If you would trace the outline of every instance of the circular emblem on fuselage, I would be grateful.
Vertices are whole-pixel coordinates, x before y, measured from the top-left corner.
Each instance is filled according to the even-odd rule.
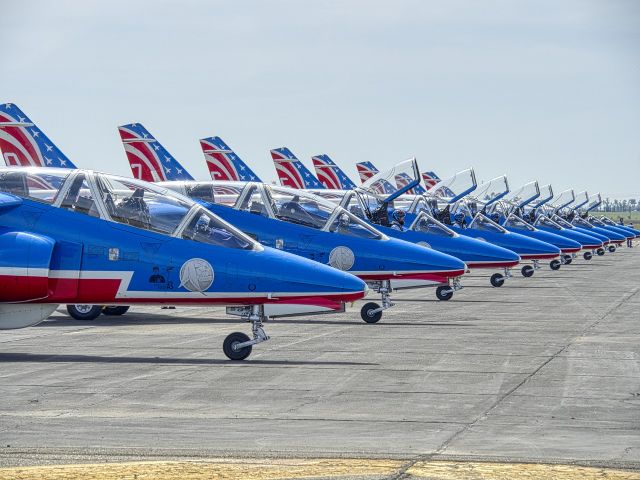
[[[353,266],[355,259],[354,253],[350,248],[343,246],[338,246],[333,249],[330,253],[329,258],[329,265],[335,268],[345,271],[349,270]]]
[[[194,292],[204,292],[212,285],[214,278],[214,272],[213,268],[209,262],[200,258],[192,258],[184,263],[180,270],[180,286],[184,286],[188,290]]]
[[[426,248],[431,248],[431,245],[425,241],[420,241],[416,244],[422,246]]]

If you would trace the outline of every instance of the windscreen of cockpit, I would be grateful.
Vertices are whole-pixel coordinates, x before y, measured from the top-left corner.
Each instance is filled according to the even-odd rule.
[[[503,225],[506,227],[517,229],[530,231],[534,231],[536,229],[533,227],[524,220],[516,215],[512,214],[511,213]]]
[[[601,195],[599,193],[589,196],[588,201],[588,203],[583,207],[587,210],[585,211],[590,211],[596,208],[601,205],[602,201],[601,199]]]
[[[504,200],[517,206],[521,207],[529,203],[540,196],[540,191],[537,180],[524,185],[516,190],[514,190],[505,195]]]
[[[572,223],[576,226],[583,228],[593,228],[593,225],[592,225],[586,220],[578,216],[576,216],[572,221]]]
[[[68,169],[38,169],[9,167],[0,169],[0,191],[39,202],[50,204],[54,202],[60,189],[72,170]]]
[[[457,234],[452,230],[434,218],[430,215],[423,211],[419,214],[409,228],[409,230],[435,235],[447,237],[455,237]]]
[[[549,202],[553,199],[554,195],[553,190],[550,184],[540,187],[540,196],[530,203],[535,208],[539,207]]]
[[[328,229],[328,231],[345,235],[375,240],[379,240],[383,238],[383,234],[354,215],[341,208],[337,214]]]
[[[398,164],[388,170],[377,173],[363,184],[359,189],[372,195],[382,198],[395,194],[409,185],[420,182],[420,176],[415,159],[409,159]]]
[[[582,207],[583,207],[588,204],[589,200],[589,197],[587,191],[583,191],[575,195],[575,199],[572,203],[568,205],[568,208],[575,209]]]
[[[256,248],[255,242],[247,236],[229,225],[204,208],[200,208],[195,215],[182,232],[182,238],[185,239],[222,247],[248,250],[252,250]]]
[[[469,227],[481,230],[493,232],[504,233],[508,232],[503,227],[496,223],[491,220],[482,214],[478,213],[474,218]]]
[[[564,228],[563,227],[545,215],[540,215],[535,222],[534,226],[539,227],[543,227],[555,230],[561,230]]]
[[[444,199],[450,203],[451,203],[461,198],[465,195],[475,190],[477,183],[473,169],[468,169],[457,173],[454,175],[439,182],[428,190],[428,193],[439,198]]]
[[[575,227],[570,223],[558,215],[555,214],[550,218],[559,225],[564,228],[571,229]]]
[[[329,218],[333,212],[338,206],[324,199],[297,190],[271,186],[266,186],[266,193],[270,198],[276,218],[284,221],[317,229],[322,229],[326,224]]]

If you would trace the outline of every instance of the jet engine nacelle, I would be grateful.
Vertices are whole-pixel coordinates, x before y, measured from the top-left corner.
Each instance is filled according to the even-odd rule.
[[[49,270],[55,241],[48,237],[27,232],[5,231],[0,234],[0,303],[18,303],[46,299],[49,295]]]

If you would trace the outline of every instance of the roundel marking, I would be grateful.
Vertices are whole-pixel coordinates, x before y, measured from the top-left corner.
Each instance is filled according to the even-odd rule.
[[[180,270],[180,286],[184,286],[188,290],[194,292],[204,292],[212,285],[214,278],[214,272],[213,268],[209,262],[200,258],[192,258],[184,263]]]
[[[329,265],[340,270],[344,271],[348,270],[353,266],[355,261],[355,257],[353,251],[349,248],[345,246],[337,246],[330,252],[329,259]]]

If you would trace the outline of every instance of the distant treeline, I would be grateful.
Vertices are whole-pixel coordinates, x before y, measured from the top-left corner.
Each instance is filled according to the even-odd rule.
[[[595,210],[602,212],[629,212],[640,211],[640,199],[636,200],[638,199],[610,200],[609,198],[605,198],[600,206]]]

